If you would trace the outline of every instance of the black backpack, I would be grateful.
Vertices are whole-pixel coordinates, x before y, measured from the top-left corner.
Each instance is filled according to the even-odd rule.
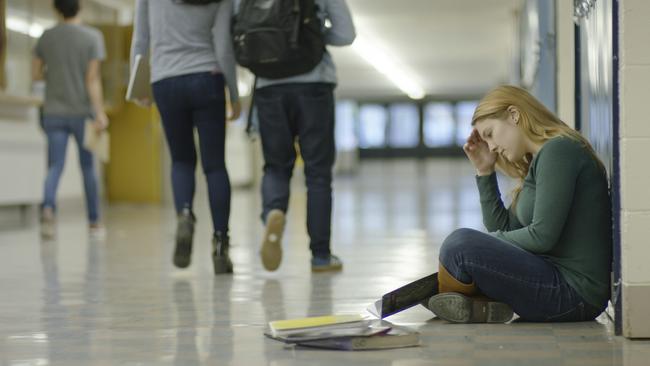
[[[317,15],[317,6],[314,0],[242,0],[239,10],[233,21],[232,33],[235,56],[238,63],[260,77],[275,79],[293,76],[309,72],[320,63],[325,51],[325,43],[323,37],[320,20]]]

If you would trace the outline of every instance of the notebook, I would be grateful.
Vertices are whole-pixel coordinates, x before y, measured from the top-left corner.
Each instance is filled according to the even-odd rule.
[[[152,100],[152,93],[150,79],[150,68],[148,59],[139,54],[138,53],[135,57],[133,66],[129,77],[129,81],[127,89],[126,98],[127,101],[135,101],[145,99]]]
[[[293,333],[299,333],[307,330],[314,331],[321,329],[325,329],[348,328],[353,327],[364,322],[363,316],[357,314],[351,315],[333,315],[283,320],[278,320],[269,322],[268,333],[271,337],[287,336]]]

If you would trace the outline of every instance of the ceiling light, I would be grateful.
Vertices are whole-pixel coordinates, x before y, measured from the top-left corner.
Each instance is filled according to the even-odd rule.
[[[365,60],[411,98],[416,100],[424,98],[426,94],[424,90],[419,84],[416,78],[408,71],[406,67],[388,52],[378,46],[378,44],[363,34],[359,34],[352,45],[352,49]]]

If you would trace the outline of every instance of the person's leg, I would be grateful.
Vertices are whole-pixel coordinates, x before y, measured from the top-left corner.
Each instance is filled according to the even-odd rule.
[[[87,127],[84,118],[75,118],[67,120],[77,144],[80,166],[82,173],[84,186],[89,223],[91,226],[99,223],[99,199],[96,174],[95,175],[94,161],[92,153],[83,147],[84,129]]]
[[[42,126],[47,138],[48,154],[48,161],[46,177],[44,184],[44,190],[43,201],[41,207],[41,235],[45,238],[52,238],[55,234],[55,227],[56,197],[59,182],[64,167],[69,133],[65,128],[60,119],[52,117],[43,117]]]
[[[488,234],[470,229],[460,229],[455,231],[444,241],[440,254],[440,296],[444,295],[443,272],[453,277],[447,282],[459,287],[459,292],[463,292],[463,286],[473,286],[485,296],[509,305],[525,321],[581,321],[593,319],[597,314],[593,314],[592,306],[587,303],[569,286],[555,266],[547,260]]]
[[[154,83],[153,87],[154,97],[161,116],[162,123],[172,160],[172,186],[176,211],[179,215],[185,209],[192,209],[195,186],[195,171],[197,160],[194,141],[194,135],[192,119],[192,111],[182,94],[183,88],[179,85],[182,81],[171,78]]]
[[[307,227],[311,242],[310,247],[315,261],[312,267],[316,270],[340,269],[342,265],[339,259],[331,256],[330,243],[332,203],[332,171],[335,159],[334,123],[334,105],[333,86],[329,84],[306,84],[299,89],[294,98],[298,105],[298,130],[301,155],[305,163],[305,173],[307,189]]]
[[[270,211],[275,209],[287,212],[290,193],[290,183],[296,158],[295,139],[297,133],[290,122],[289,113],[284,103],[288,102],[284,96],[286,86],[271,86],[256,91],[255,102],[259,120],[259,126],[264,158],[264,174],[262,180],[262,195],[263,203],[262,220],[266,222],[266,217]]]
[[[285,216],[288,206],[290,191],[290,182],[296,157],[295,147],[294,143],[296,132],[290,121],[289,112],[284,104],[288,102],[285,97],[286,86],[271,86],[256,91],[255,102],[259,120],[259,127],[265,164],[262,182],[262,193],[263,207],[261,217],[266,227],[260,252],[263,265],[268,270],[273,271],[279,267],[282,257],[282,238],[285,222]]]
[[[192,101],[193,119],[198,131],[202,166],[207,181],[209,200],[214,231],[213,242],[213,261],[215,273],[232,273],[233,267],[229,255],[229,239],[228,235],[231,197],[231,187],[225,163],[225,104],[224,81],[223,76],[205,73],[193,76],[189,82],[189,90],[194,96]]]
[[[231,187],[225,163],[225,104],[224,81],[222,75],[202,74],[193,83],[192,89],[197,93],[193,102],[193,119],[198,131],[202,166],[205,174],[208,188],[209,200],[213,223],[214,231],[227,234],[230,209]],[[209,85],[208,89],[198,84]]]
[[[176,246],[174,256],[174,263],[177,267],[184,268],[190,265],[195,220],[192,210],[193,200],[195,189],[195,169],[197,160],[196,156],[192,118],[192,112],[186,99],[194,96],[184,94],[183,77],[174,77],[157,82],[152,85],[154,97],[161,116],[163,126],[172,161],[172,187],[175,207],[178,217],[176,236]]]

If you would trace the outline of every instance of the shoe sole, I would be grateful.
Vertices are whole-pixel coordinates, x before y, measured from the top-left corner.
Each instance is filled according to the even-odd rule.
[[[285,222],[285,215],[282,211],[276,210],[271,210],[267,217],[267,222],[262,247],[260,252],[262,263],[265,269],[269,271],[275,271],[280,265],[282,258],[282,238]]]
[[[332,266],[322,266],[312,267],[312,272],[318,273],[323,272],[330,272],[341,271],[343,267],[342,265],[336,265]]]
[[[428,303],[428,308],[441,319],[454,323],[504,323],[510,321],[513,316],[513,312],[510,306],[504,303],[494,301],[473,299],[464,295],[457,293],[444,293],[433,296]]]

